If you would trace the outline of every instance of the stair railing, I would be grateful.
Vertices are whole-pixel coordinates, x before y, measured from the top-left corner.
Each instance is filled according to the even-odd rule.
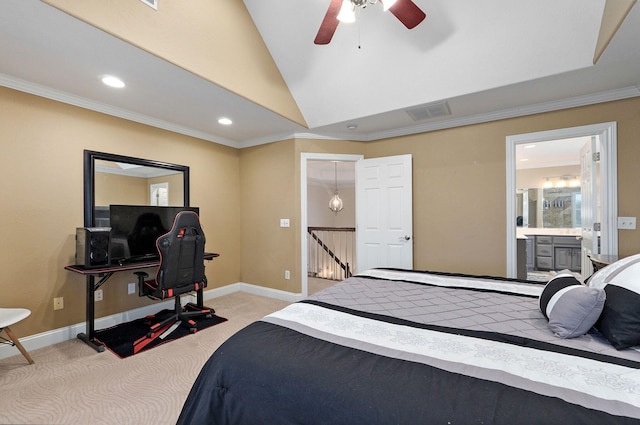
[[[355,241],[355,228],[319,227],[309,227],[308,232],[309,236],[308,241],[308,276],[334,280],[342,280],[351,277],[354,263]]]

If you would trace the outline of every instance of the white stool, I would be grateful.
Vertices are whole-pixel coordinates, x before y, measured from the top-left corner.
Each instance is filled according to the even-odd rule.
[[[9,327],[10,326],[26,318],[31,314],[30,310],[22,308],[0,308],[0,333],[4,330],[11,340],[7,340],[0,336],[0,342],[7,343],[16,346],[29,363],[29,364],[33,364],[34,362],[32,358],[12,332]]]

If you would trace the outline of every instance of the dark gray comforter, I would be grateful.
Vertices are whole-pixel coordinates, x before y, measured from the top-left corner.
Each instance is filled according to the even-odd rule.
[[[184,424],[433,424],[536,424],[640,423],[640,353],[633,350],[617,351],[595,332],[570,341],[554,337],[537,307],[537,298],[542,286],[510,280],[396,270],[374,270],[342,282],[306,300],[294,304],[251,325],[228,340],[211,356],[194,385],[177,423]]]

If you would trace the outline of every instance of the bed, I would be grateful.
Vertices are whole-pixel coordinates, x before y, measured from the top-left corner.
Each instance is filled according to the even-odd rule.
[[[581,317],[579,321],[586,335],[559,338],[557,315],[540,306],[550,284],[508,279],[391,269],[373,269],[349,278],[300,302],[294,303],[244,328],[219,347],[204,366],[183,407],[178,423],[227,425],[260,424],[546,424],[640,424],[640,352],[633,348],[617,349]],[[599,280],[601,288],[590,289],[597,306],[585,313],[598,319],[604,308],[603,279]],[[558,311],[566,312],[567,282],[560,290],[562,298],[550,300]],[[574,293],[589,287],[581,284]],[[576,331],[572,321],[569,331]]]

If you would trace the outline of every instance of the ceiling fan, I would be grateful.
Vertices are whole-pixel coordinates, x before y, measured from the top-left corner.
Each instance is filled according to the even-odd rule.
[[[331,40],[335,32],[340,21],[347,22],[353,22],[355,19],[355,11],[357,7],[364,8],[369,4],[374,4],[380,1],[385,11],[388,10],[409,29],[414,28],[426,18],[426,14],[411,0],[331,0],[329,7],[314,41],[315,44],[321,45],[328,44]]]

